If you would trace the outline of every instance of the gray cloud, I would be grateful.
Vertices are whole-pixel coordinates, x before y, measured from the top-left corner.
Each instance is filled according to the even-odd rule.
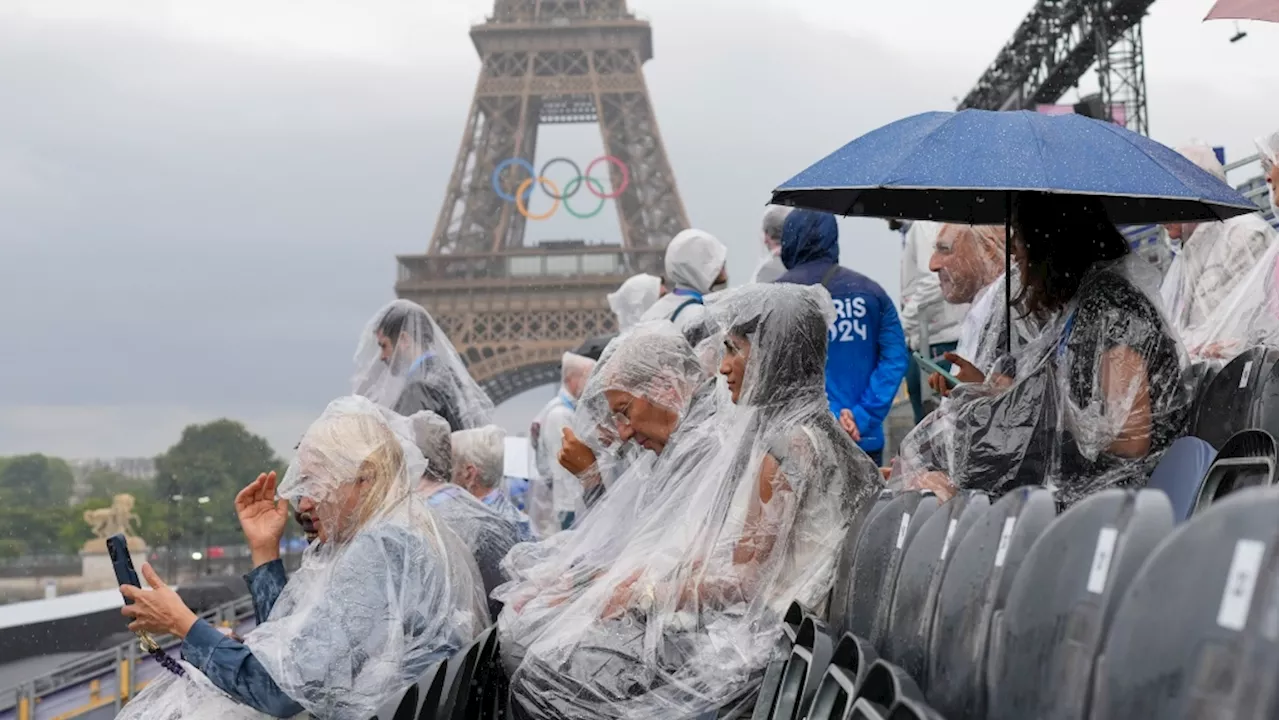
[[[0,26],[0,205],[0,329],[0,453],[42,450],[75,456],[152,454],[176,440],[183,424],[225,415],[243,420],[287,451],[309,418],[346,387],[356,336],[371,313],[392,295],[396,254],[425,251],[452,165],[478,65],[459,18],[471,11],[454,2],[441,11],[439,25],[399,0],[377,0],[367,11],[419,13],[404,37],[430,47],[390,58],[283,51],[161,32],[140,23],[9,15]],[[691,220],[731,244],[730,275],[745,280],[758,258],[758,220],[770,188],[863,131],[913,112],[945,108],[975,80],[997,48],[957,46],[954,63],[872,35],[825,29],[763,4],[654,0],[643,7],[655,26],[656,59],[645,68],[664,137]],[[898,246],[880,221],[843,221],[845,261],[896,292]],[[559,128],[545,134],[539,154],[587,157],[601,146],[591,128]],[[607,211],[592,223],[547,222],[542,236],[610,237],[616,222]],[[546,393],[536,392],[500,412],[508,430],[522,429]],[[1185,114],[1172,126],[1177,131],[1205,120]],[[1230,121],[1228,131],[1239,134],[1245,121]]]

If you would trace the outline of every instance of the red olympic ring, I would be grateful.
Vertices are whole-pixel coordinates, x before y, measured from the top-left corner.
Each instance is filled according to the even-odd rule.
[[[611,155],[604,155],[593,160],[586,167],[583,177],[590,178],[593,169],[601,162],[608,162],[618,168],[622,176],[622,180],[618,187],[610,194],[605,194],[592,187],[591,183],[584,182],[589,192],[599,198],[604,199],[616,199],[626,190],[630,182],[629,170],[626,164],[616,157]]]

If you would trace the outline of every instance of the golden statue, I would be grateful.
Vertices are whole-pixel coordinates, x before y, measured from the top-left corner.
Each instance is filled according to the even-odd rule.
[[[139,518],[133,511],[136,499],[130,494],[118,494],[113,497],[111,505],[106,508],[87,510],[83,513],[83,519],[91,528],[96,538],[85,543],[84,550],[89,551],[101,548],[105,549],[105,539],[116,534],[126,535],[128,545],[131,549],[145,547],[145,542],[133,532],[132,524],[142,524]]]

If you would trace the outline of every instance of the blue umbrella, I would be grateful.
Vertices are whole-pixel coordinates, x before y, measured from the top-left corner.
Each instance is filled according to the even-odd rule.
[[[930,112],[902,119],[861,136],[783,183],[773,193],[772,203],[848,215],[979,224],[1006,224],[1013,195],[1021,191],[1097,196],[1102,201],[1112,221],[1118,225],[1223,219],[1258,210],[1257,206],[1217,178],[1165,146],[1120,126],[1074,114],[1051,116],[1028,111],[1006,112],[966,110],[958,112]]]

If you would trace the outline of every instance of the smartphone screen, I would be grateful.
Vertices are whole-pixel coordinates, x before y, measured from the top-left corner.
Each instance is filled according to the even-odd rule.
[[[123,534],[116,534],[106,539],[106,547],[119,585],[132,585],[136,587],[141,587],[139,578],[133,565],[126,538]],[[125,603],[133,602],[126,598]]]
[[[947,370],[934,361],[927,358],[918,352],[912,352],[913,355],[918,363],[924,367],[943,376],[949,386],[954,387],[961,382]]]

